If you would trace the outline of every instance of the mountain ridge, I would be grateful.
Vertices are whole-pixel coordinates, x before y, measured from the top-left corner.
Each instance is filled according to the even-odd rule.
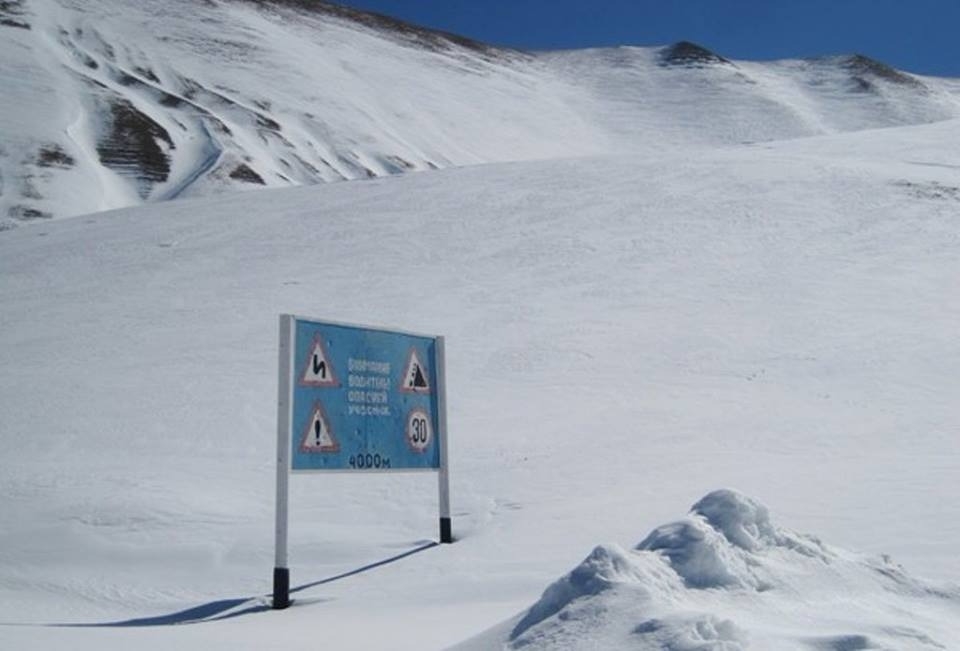
[[[512,49],[497,47],[451,32],[425,27],[384,14],[368,10],[362,10],[321,0],[227,0],[228,2],[245,3],[266,7],[275,6],[284,7],[314,13],[318,13],[346,20],[390,34],[399,35],[415,44],[442,47],[444,42],[491,55],[497,52],[520,52]]]
[[[960,115],[958,87],[943,80],[912,76],[860,55],[764,63],[732,61],[688,41],[658,48],[628,47],[528,53],[504,49],[338,5],[290,0],[171,1],[161,7],[124,0],[5,0],[0,10],[8,23],[0,54],[8,63],[0,77],[8,91],[0,117],[0,229],[31,220],[74,215],[180,197],[373,177],[479,163],[645,151],[655,153],[680,143],[733,144],[937,121]]]

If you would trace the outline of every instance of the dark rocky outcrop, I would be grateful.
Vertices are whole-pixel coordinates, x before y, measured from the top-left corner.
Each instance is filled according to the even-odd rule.
[[[692,67],[703,67],[721,64],[733,65],[729,60],[700,45],[687,41],[680,41],[664,48],[660,53],[660,61],[662,65],[669,66]]]

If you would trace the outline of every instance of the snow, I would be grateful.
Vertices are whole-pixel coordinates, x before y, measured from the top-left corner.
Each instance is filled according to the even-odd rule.
[[[100,64],[94,73],[117,93],[122,85],[106,77],[107,41],[125,71],[148,62],[167,89],[188,72],[209,91],[229,77],[238,105],[282,92],[296,68],[263,87],[263,70],[293,54],[307,61],[318,29],[329,57],[314,59],[337,84],[323,147],[383,162],[385,135],[402,137],[422,173],[212,196],[215,166],[186,184],[213,149],[192,127],[180,133],[170,179],[144,205],[100,213],[100,206],[142,202],[129,179],[95,163],[96,118],[54,65],[21,76],[64,95],[36,120],[16,101],[0,111],[3,139],[4,202],[23,154],[66,124],[75,143],[54,138],[78,163],[46,171],[70,190],[76,218],[20,222],[0,240],[0,648],[446,648],[869,649],[957,648],[960,441],[958,251],[960,121],[949,119],[956,81],[921,79],[928,91],[913,105],[900,85],[858,95],[841,92],[851,78],[834,62],[731,63],[721,69],[661,67],[654,49],[553,53],[508,61],[424,50],[326,17],[283,31],[284,19],[230,4],[224,42],[256,34],[257,55],[217,67],[224,51],[197,36],[204,16],[132,3],[112,16],[103,3],[30,3],[35,29],[3,31],[3,56],[64,24]],[[446,335],[454,545],[436,545],[437,489],[434,475],[296,476],[291,483],[290,557],[295,606],[281,613],[266,609],[272,571],[277,321],[282,312]],[[259,147],[249,162],[269,177],[277,145],[243,129],[251,114],[204,97],[237,137],[217,142],[222,157]],[[261,109],[293,141],[293,114],[309,100],[295,97]],[[354,124],[386,124],[361,148]],[[391,86],[380,106],[379,86],[401,71],[409,86]],[[138,96],[158,123],[171,118]]]
[[[453,45],[447,49],[415,47],[398,36],[318,13],[243,2],[210,3],[182,0],[160,4],[123,0],[71,1],[30,0],[31,30],[5,28],[0,55],[8,63],[0,73],[6,96],[0,126],[6,145],[1,161],[11,185],[0,197],[0,214],[5,220],[16,206],[30,206],[52,216],[66,216],[172,198],[270,186],[286,186],[397,173],[496,160],[515,160],[601,152],[602,131],[563,100],[572,91],[526,56],[507,52],[492,57]],[[119,99],[128,102],[146,122],[163,129],[170,142],[156,141],[170,165],[165,178],[143,181],[151,174],[135,165],[103,162],[100,147],[112,132],[111,108]],[[29,163],[53,142],[70,154],[76,164],[49,176]],[[260,181],[246,181],[232,176],[241,164],[253,170]],[[58,94],[58,102],[48,102],[52,91]]]
[[[790,527],[867,555],[889,554],[912,575],[957,583],[958,396],[952,381],[960,361],[955,343],[957,260],[955,170],[945,166],[958,143],[957,122],[752,146],[678,151],[674,156],[637,156],[491,165],[368,181],[166,203],[18,228],[0,238],[3,422],[0,607],[7,623],[91,623],[160,616],[211,602],[264,596],[271,589],[276,316],[283,311],[447,335],[455,545],[429,548],[399,561],[296,593],[301,605],[286,613],[263,612],[203,625],[122,630],[2,627],[11,644],[167,647],[171,644],[253,647],[281,638],[295,649],[315,645],[314,626],[334,647],[383,648],[402,633],[405,647],[446,647],[526,610],[542,589],[602,540],[634,541],[717,486],[734,486],[769,505]],[[436,485],[432,476],[310,477],[292,481],[291,566],[295,586],[318,581],[416,548],[436,535]],[[820,574],[814,594],[853,595],[869,624],[873,593]],[[918,629],[942,643],[951,609],[937,605]],[[739,627],[755,631],[756,624],[708,603],[705,612]],[[818,609],[803,628],[816,634],[826,611]],[[717,571],[737,567],[719,546]],[[763,581],[783,579],[773,566]]]
[[[0,227],[8,228],[24,221],[76,215],[151,202],[268,187],[285,187],[485,163],[670,150],[691,145],[766,141],[960,118],[960,89],[954,80],[915,77],[858,56],[767,63],[729,62],[698,66],[664,65],[664,48],[634,47],[531,54],[491,48],[474,48],[438,37],[422,38],[396,27],[358,22],[323,9],[304,10],[295,2],[200,2],[193,0],[147,3],[130,0],[26,0],[23,18],[29,29],[0,26],[0,84],[5,89],[0,121]],[[53,146],[71,158],[70,164],[51,166],[41,162]]]
[[[944,589],[912,579],[887,558],[872,559],[834,549],[813,538],[782,529],[771,522],[767,509],[756,501],[729,489],[710,493],[693,506],[689,517],[657,528],[631,552],[614,545],[599,546],[576,568],[552,585],[505,636],[502,626],[456,648],[565,649],[617,648],[737,651],[750,648],[821,649],[953,649],[959,642],[955,622],[960,609],[960,588]]]

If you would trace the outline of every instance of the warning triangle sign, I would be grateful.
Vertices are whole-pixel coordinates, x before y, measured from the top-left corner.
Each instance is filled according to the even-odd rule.
[[[419,393],[429,393],[431,389],[426,370],[417,353],[416,349],[411,348],[406,366],[402,376],[401,391]]]
[[[320,402],[316,402],[311,417],[308,421],[301,441],[300,450],[305,453],[320,452],[332,453],[339,452],[340,446],[331,429],[325,412]]]
[[[315,337],[305,361],[300,381],[301,385],[316,387],[335,387],[339,385],[321,336]]]

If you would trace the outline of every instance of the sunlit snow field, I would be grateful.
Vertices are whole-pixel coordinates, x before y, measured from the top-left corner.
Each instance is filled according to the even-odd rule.
[[[300,592],[295,608],[184,627],[104,629],[3,626],[0,635],[14,645],[255,647],[281,639],[295,648],[441,647],[524,611],[547,586],[604,541],[630,547],[714,488],[733,487],[769,506],[780,525],[871,556],[887,554],[908,573],[956,596],[960,511],[956,501],[960,412],[957,389],[958,192],[956,186],[958,124],[950,123],[785,143],[682,151],[673,155],[495,165],[362,182],[169,203],[15,229],[0,237],[3,423],[0,604],[6,624],[104,622],[165,614],[217,600],[265,595],[271,587],[277,315],[282,311],[438,332],[447,336],[455,545],[433,548],[367,572]],[[435,540],[436,488],[432,476],[297,476],[292,483],[291,567],[295,586],[358,568]],[[956,640],[957,596],[925,606],[946,613],[926,634],[950,649]],[[870,636],[888,615],[878,603],[879,622],[861,617],[828,627]],[[817,627],[798,600],[783,629]]]
[[[204,6],[191,21],[186,0],[166,5],[38,0],[23,5],[32,29],[3,27],[0,110],[0,395],[0,649],[32,649],[460,649],[894,650],[960,649],[960,343],[960,82],[903,75],[862,58],[666,65],[663,49],[629,48],[529,55],[421,43],[346,21],[233,4]],[[269,610],[273,562],[278,316],[281,312],[445,335],[454,545],[437,545],[437,479],[431,474],[297,475],[291,479],[290,552],[294,607]],[[142,169],[119,170],[97,159],[104,97],[123,98],[173,134],[167,179],[144,185]],[[309,187],[257,190],[228,175],[242,161],[273,186],[362,178]],[[74,163],[39,166],[58,146]],[[212,42],[200,37],[204,24],[223,28]],[[175,104],[168,95],[189,91],[195,104]],[[308,81],[293,89],[281,70]]]

